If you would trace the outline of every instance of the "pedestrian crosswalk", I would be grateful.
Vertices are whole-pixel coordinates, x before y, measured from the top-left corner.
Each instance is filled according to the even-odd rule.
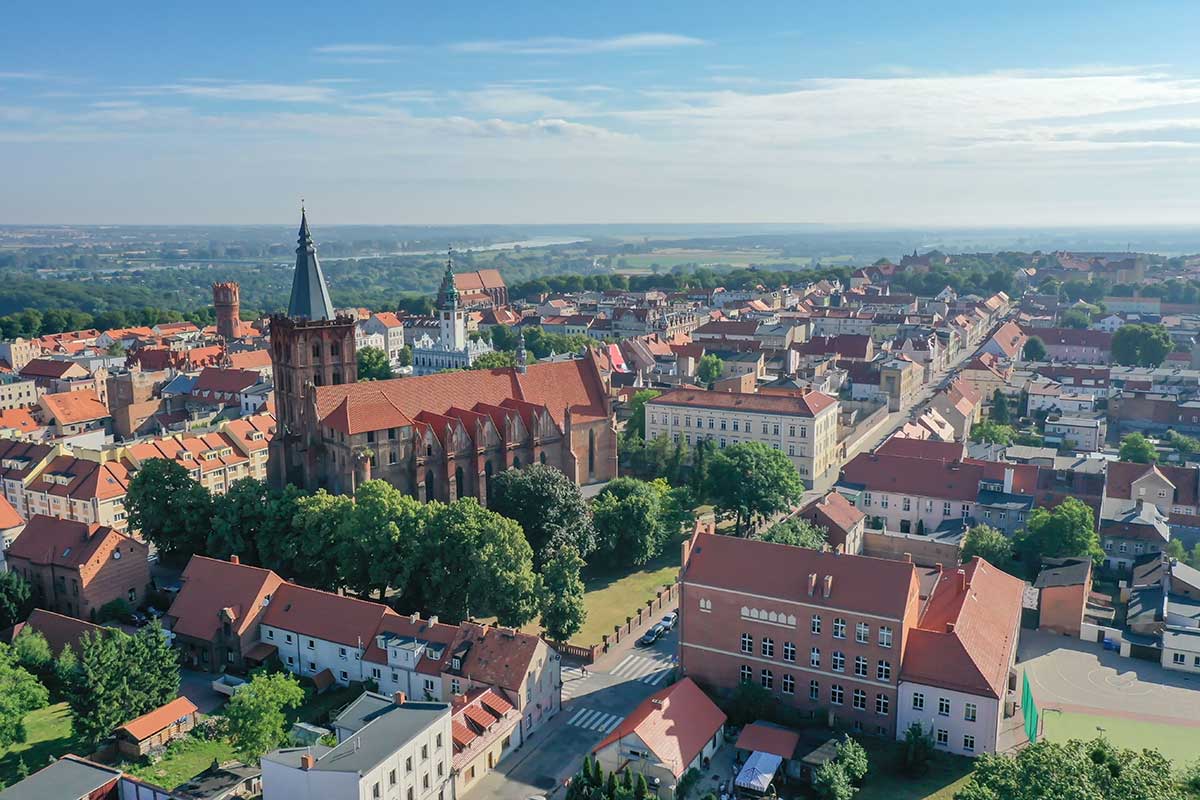
[[[573,726],[600,733],[607,734],[616,728],[623,718],[622,716],[591,709],[581,708],[568,719],[567,724]]]
[[[670,657],[656,657],[631,654],[627,656],[612,669],[609,674],[629,680],[636,680],[655,687],[667,678],[674,666]]]
[[[562,694],[562,699],[565,701],[585,692],[588,690],[587,677],[584,673],[582,668],[577,666],[561,668]]]

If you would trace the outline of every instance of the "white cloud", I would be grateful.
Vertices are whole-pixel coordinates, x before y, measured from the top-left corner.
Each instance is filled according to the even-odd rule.
[[[333,100],[336,91],[329,87],[306,84],[289,84],[242,82],[232,82],[214,83],[207,79],[152,86],[129,87],[129,91],[136,95],[177,95],[208,99],[253,102],[319,103]]]
[[[498,85],[470,91],[455,93],[455,97],[468,109],[487,115],[505,115],[522,116],[535,115],[568,117],[586,113],[595,106],[559,99],[547,93],[511,86]]]
[[[515,55],[575,55],[646,50],[657,50],[704,45],[704,40],[679,34],[659,33],[637,33],[605,38],[542,37],[523,39],[467,41],[450,44],[450,50],[462,53],[489,53]]]
[[[314,53],[329,55],[354,55],[397,53],[412,49],[407,46],[372,43],[344,43],[319,46],[313,49]]]

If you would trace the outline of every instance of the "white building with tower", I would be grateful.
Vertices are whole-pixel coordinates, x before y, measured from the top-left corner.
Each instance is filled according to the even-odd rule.
[[[438,293],[437,308],[439,320],[439,337],[436,341],[427,333],[423,335],[413,344],[413,370],[415,375],[426,375],[449,369],[468,369],[482,355],[492,351],[491,345],[482,339],[473,341],[469,339],[466,329],[465,310],[460,303],[459,293],[454,281],[452,260],[448,257],[445,273]]]

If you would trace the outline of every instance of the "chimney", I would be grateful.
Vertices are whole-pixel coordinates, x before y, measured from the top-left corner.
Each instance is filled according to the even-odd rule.
[[[1013,483],[1015,473],[1015,469],[1010,466],[1006,466],[1004,470],[1003,487],[1003,491],[1006,493],[1012,493]]]
[[[823,595],[825,599],[829,598],[831,594],[832,585],[833,579],[833,575],[826,575],[824,578],[824,584]]]
[[[684,539],[681,544],[681,568],[686,568],[691,550],[691,539]]]
[[[410,614],[410,623],[415,624],[419,621],[420,617],[418,612],[414,612]]]
[[[437,624],[438,620],[438,615],[431,615],[428,619],[428,625],[433,626]]]
[[[817,578],[817,573],[810,573],[808,577],[808,592],[809,596],[813,596],[815,594],[815,590]]]
[[[903,561],[908,563],[912,563],[912,557],[911,553],[903,553]]]
[[[229,556],[229,563],[237,565],[240,564],[240,559],[238,555],[234,554]]]
[[[307,771],[315,767],[316,759],[310,754],[305,753],[300,757],[300,766],[302,770]]]
[[[393,701],[395,705],[399,706],[403,706],[406,701],[406,693],[398,691],[393,694]]]
[[[954,633],[955,627],[955,623],[951,621],[946,623],[946,633]]]
[[[958,581],[959,583],[959,591],[965,591],[967,587],[967,582],[965,570],[961,568],[957,570]]]

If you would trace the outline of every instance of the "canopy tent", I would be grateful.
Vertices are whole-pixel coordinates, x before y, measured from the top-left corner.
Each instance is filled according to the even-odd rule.
[[[781,756],[758,751],[754,751],[747,759],[735,780],[736,787],[758,793],[763,794],[767,792],[774,777],[782,762]]]

